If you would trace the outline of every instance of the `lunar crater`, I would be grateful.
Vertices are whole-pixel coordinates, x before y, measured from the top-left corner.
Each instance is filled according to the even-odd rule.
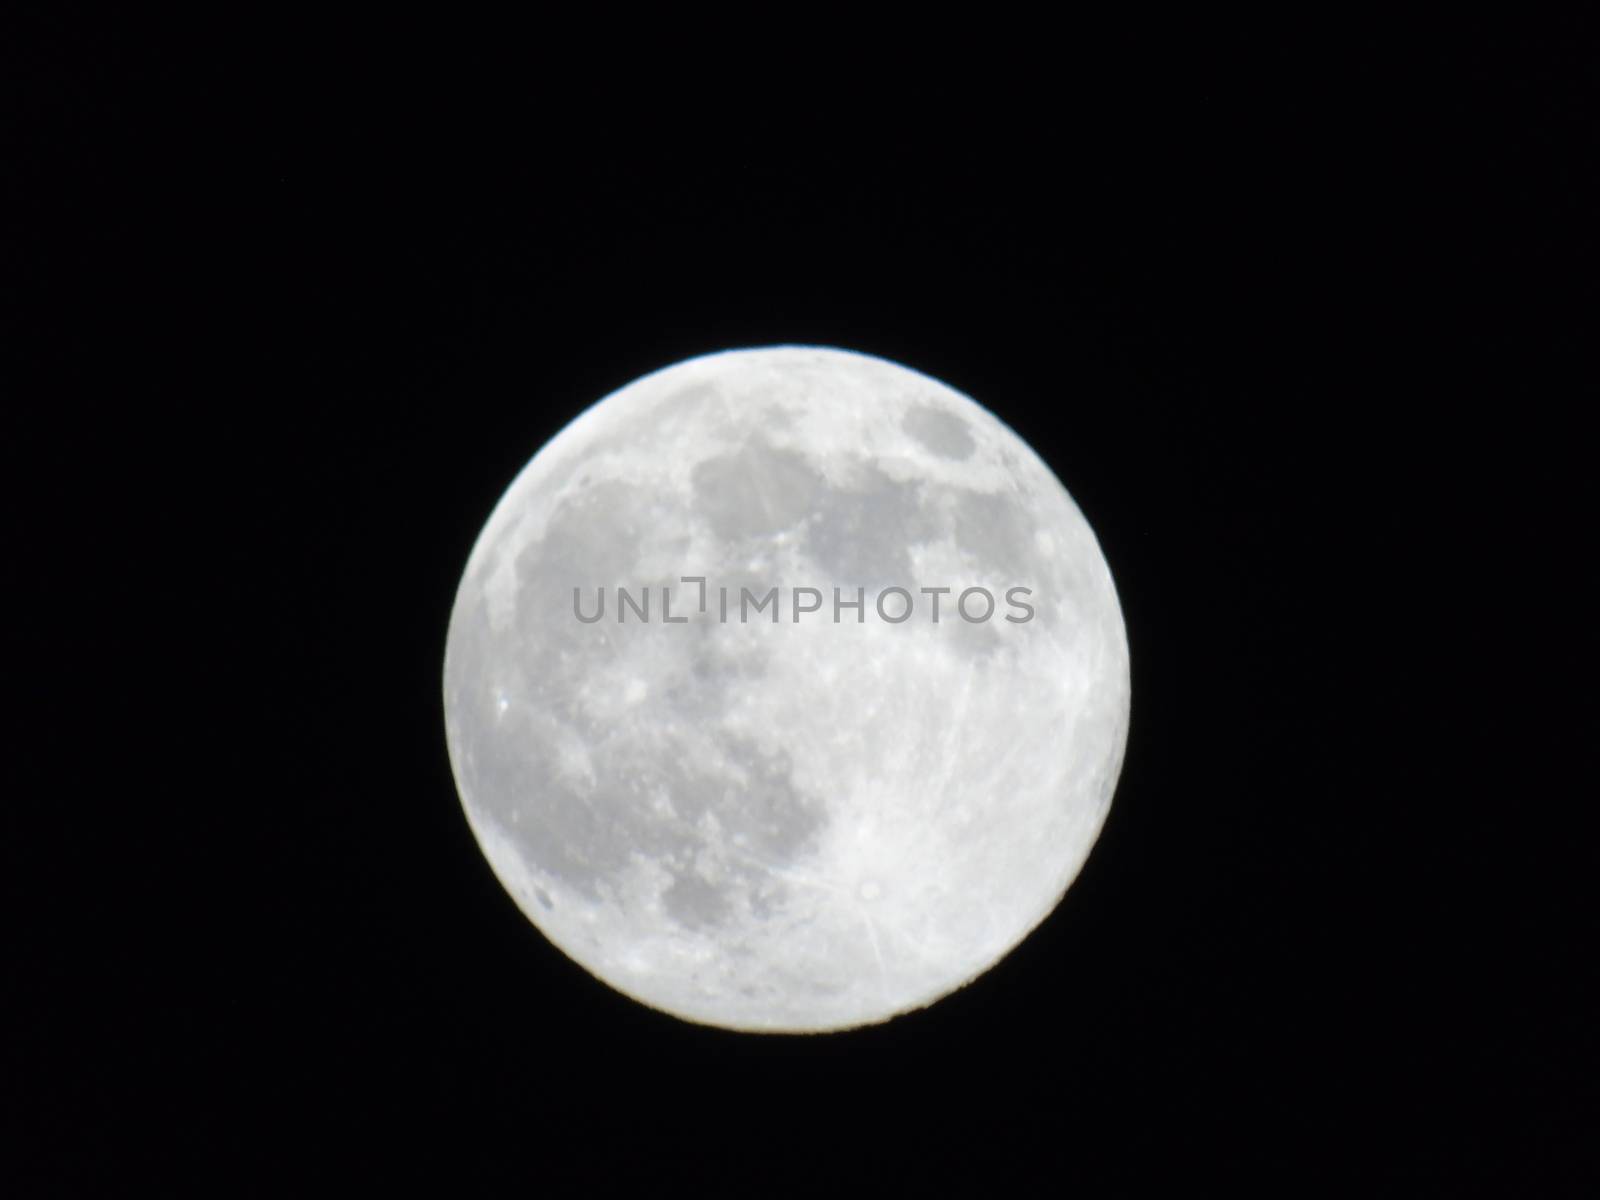
[[[977,445],[966,423],[958,417],[943,409],[925,405],[917,405],[908,409],[902,426],[918,443],[940,456],[958,461],[968,459],[973,453]]]

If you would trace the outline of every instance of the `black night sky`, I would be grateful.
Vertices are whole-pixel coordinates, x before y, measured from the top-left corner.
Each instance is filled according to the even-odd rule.
[[[236,1179],[411,1178],[566,1189],[676,1178],[755,1195],[789,1186],[1000,1188],[995,1174],[1116,1185],[1151,1173],[1427,1183],[1502,1176],[1582,1189],[1596,1180],[1592,843],[1568,828],[1594,798],[1560,762],[1592,735],[1592,709],[1560,698],[1592,636],[1571,611],[1594,538],[1571,531],[1593,450],[1568,424],[1595,389],[1575,371],[1596,330],[1594,41],[1579,34],[1213,31],[1222,59],[1187,41],[1083,35],[1064,47],[1023,29],[939,48],[852,36],[842,51],[762,38],[765,49],[674,69],[665,43],[617,56],[565,32],[417,26],[210,31],[116,28],[62,10],[6,50],[5,411],[14,643],[28,710],[8,754],[5,1124],[19,1197],[169,1178],[214,1161]],[[1117,579],[1134,663],[1131,741],[1109,824],[1062,907],[980,983],[889,1025],[830,1038],[749,1037],[683,1024],[612,993],[546,943],[499,888],[465,825],[446,758],[439,679],[447,617],[466,554],[496,498],[530,455],[584,406],[641,374],[697,353],[780,342],[837,345],[905,362],[977,398],[1034,445],[1090,519]]]

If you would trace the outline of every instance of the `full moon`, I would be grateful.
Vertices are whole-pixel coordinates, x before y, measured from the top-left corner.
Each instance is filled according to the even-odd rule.
[[[633,999],[687,1021],[745,1031],[822,1032],[876,1023],[935,1002],[989,970],[1050,914],[1080,871],[1107,815],[1123,758],[1130,704],[1128,641],[1111,573],[1090,526],[1055,475],[1011,429],[962,393],[902,365],[841,349],[781,346],[699,356],[638,379],[581,413],[533,457],[502,496],[472,550],[453,605],[444,658],[444,709],[449,755],[467,821],[496,876],[543,936],[598,979]]]

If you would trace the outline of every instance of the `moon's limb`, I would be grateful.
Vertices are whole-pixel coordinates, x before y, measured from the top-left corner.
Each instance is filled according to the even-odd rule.
[[[1105,818],[1122,760],[1130,704],[1127,641],[1111,575],[1091,530],[1057,479],[1018,437],[974,402],[934,380],[880,359],[830,349],[787,347],[697,357],[636,381],[580,415],[535,456],[502,497],[469,558],[452,615],[443,672],[449,752],[468,820],[492,867],[533,923],[574,960],[623,993],[686,1019],[738,1029],[812,1031],[868,1024],[934,1001],[993,966],[1053,909],[1079,871]],[[721,618],[719,589],[760,595],[777,586],[780,620]],[[873,607],[877,594],[898,586],[922,608],[895,624]],[[574,588],[591,601],[602,586],[610,604],[593,624],[578,620]],[[621,605],[615,589],[650,590],[648,621]],[[797,587],[820,592],[820,611],[800,615]],[[1031,618],[1005,606],[1009,588],[1024,587]],[[947,587],[939,622],[929,619],[929,587]],[[833,609],[835,587],[847,602],[862,588],[863,611]],[[982,622],[961,615],[982,607],[981,586],[997,604]]]

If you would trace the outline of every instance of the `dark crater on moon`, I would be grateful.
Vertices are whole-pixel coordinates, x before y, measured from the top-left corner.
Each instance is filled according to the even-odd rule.
[[[766,868],[783,868],[815,849],[827,818],[821,804],[797,790],[788,753],[765,751],[751,740],[713,730],[714,751],[707,761],[698,761],[705,731],[697,718],[691,731],[676,715],[660,726],[660,714],[652,709],[649,731],[628,724],[604,730],[572,713],[507,716],[463,728],[463,769],[472,786],[476,810],[508,834],[538,876],[559,880],[590,901],[617,900],[619,882],[639,857],[660,863],[672,876],[660,899],[671,919],[698,929],[727,919],[740,892],[758,913],[773,904],[779,891]],[[591,779],[562,772],[562,737],[579,739],[588,749]]]
[[[822,478],[799,454],[754,441],[737,452],[706,459],[693,469],[695,511],[706,518],[718,535],[730,541],[771,534],[796,526],[817,507],[826,487]]]
[[[958,461],[968,459],[977,447],[966,422],[953,414],[932,406],[918,406],[910,409],[902,420],[902,427],[912,438],[937,455]]]
[[[810,523],[805,548],[825,574],[816,586],[881,588],[912,585],[911,545],[939,536],[944,532],[936,514],[923,503],[916,483],[896,481],[871,464],[861,464],[862,485],[848,491],[830,490]]]

